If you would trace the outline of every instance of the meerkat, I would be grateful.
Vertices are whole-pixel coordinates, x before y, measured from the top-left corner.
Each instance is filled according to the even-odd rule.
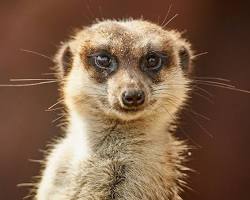
[[[68,41],[63,43],[55,58],[57,75],[62,93],[63,101],[67,110],[67,126],[65,136],[54,144],[52,149],[47,158],[44,170],[35,195],[35,200],[181,200],[181,194],[188,168],[184,166],[188,148],[184,141],[180,141],[174,134],[178,111],[184,106],[189,95],[191,79],[189,75],[192,64],[192,52],[190,43],[178,32],[173,30],[166,30],[160,26],[144,20],[126,20],[122,21],[110,20],[105,20],[79,30]]]

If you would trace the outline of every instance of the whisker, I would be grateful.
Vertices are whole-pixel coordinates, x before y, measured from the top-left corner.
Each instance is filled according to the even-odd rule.
[[[200,82],[201,83],[197,83],[199,84],[211,86],[220,88],[224,88],[229,90],[241,92],[250,94],[250,91],[246,90],[244,90],[236,88],[230,87],[219,85],[212,84]]]
[[[235,86],[228,84],[218,82],[212,81],[208,81],[198,80],[194,80],[194,82],[208,83],[219,85],[226,86],[228,87],[235,88]]]
[[[164,28],[172,21],[177,17],[178,17],[179,14],[175,14],[167,23],[163,25],[163,29]]]
[[[194,121],[209,137],[213,138],[214,137],[205,127],[204,129],[204,125],[203,127],[196,119],[195,121],[195,118],[190,115],[189,116],[193,122]]]
[[[196,85],[192,88],[200,90],[205,93],[212,98],[214,97],[214,95],[207,91],[207,90]]]
[[[44,163],[46,162],[43,160],[37,160],[33,159],[29,159],[27,160],[33,163],[45,164]]]
[[[97,92],[101,94],[106,95],[107,93],[107,88],[102,86],[100,87],[90,86],[89,84],[88,89],[92,89],[96,91],[94,92]]]
[[[24,81],[57,81],[57,79],[42,79],[36,78],[38,79],[35,78],[33,79],[11,79],[9,80],[13,82]]]
[[[163,26],[167,19],[169,15],[172,8],[172,4],[171,3],[168,9],[168,11],[163,21],[160,25]]]
[[[180,86],[178,85],[184,86],[182,85],[186,86],[188,84],[184,83],[166,83],[168,84],[163,84],[160,86]]]
[[[199,53],[192,56],[191,58],[194,59],[203,55],[207,55],[209,53],[207,52],[201,52],[203,53]]]
[[[200,117],[207,120],[211,120],[209,118],[201,114],[196,112],[196,111],[189,109],[184,109],[187,110]],[[174,97],[172,98],[179,99],[179,100],[181,99],[176,96],[168,93],[164,93],[167,94],[169,94],[167,95]],[[170,99],[166,100],[170,103],[172,103],[172,105],[176,106],[177,107],[177,105],[175,105],[175,102],[172,102]],[[212,104],[213,102],[209,99],[207,99],[211,101]],[[205,98],[206,98],[208,97],[202,96]]]
[[[48,60],[52,62],[53,63],[55,63],[54,59],[51,57],[41,53],[31,50],[24,49],[20,49],[20,51],[21,51],[35,55],[39,56]]]
[[[68,125],[68,122],[66,121],[61,123],[60,123],[55,126],[58,127],[62,127],[60,128],[65,127]]]
[[[54,81],[49,81],[34,83],[20,84],[1,84],[0,87],[23,87],[32,86],[41,85],[45,84],[54,83],[59,82],[57,81],[52,80]]]
[[[34,194],[29,194],[31,195],[28,195],[22,198],[24,200],[34,197]]]
[[[63,99],[59,99],[59,100],[48,108],[45,110],[51,110],[53,108],[57,105],[63,102],[64,100]]]
[[[65,114],[62,114],[62,115],[53,120],[52,123],[54,123],[59,120],[63,118],[64,116],[65,118]]]
[[[88,96],[101,97],[107,97],[107,95],[103,94],[99,94],[91,93],[87,93]]]
[[[49,112],[59,110],[61,110],[65,108],[63,107],[60,107],[56,108],[47,109],[44,111]]]
[[[21,183],[16,185],[18,186],[16,187],[30,187],[35,185],[35,183]]]
[[[54,60],[50,57],[46,55],[35,51],[23,49],[21,49],[19,50],[27,53],[30,53],[41,57],[46,58],[46,59],[51,61],[54,62]]]
[[[193,78],[201,79],[208,80],[216,80],[228,82],[231,82],[231,80],[223,78],[217,77],[207,77],[197,76],[193,76]]]
[[[87,1],[89,0],[85,0],[86,6],[89,13],[93,20],[94,19],[96,18],[95,15],[95,14],[91,8],[89,3],[91,3]]]
[[[199,148],[201,148],[201,146],[195,141],[194,140],[194,139],[189,136],[180,125],[179,127],[178,127],[185,136],[195,145]],[[163,106],[164,110],[168,113],[171,119],[174,120],[174,118],[168,110]],[[171,103],[170,101],[169,103]]]
[[[210,121],[211,119],[207,117],[206,116],[201,114],[197,112],[192,109],[189,109],[189,111],[198,116],[206,120]]]
[[[196,120],[193,116],[186,112],[185,114],[187,114],[191,119],[193,121],[203,130],[206,134],[212,138],[213,138],[213,135],[205,128]],[[170,103],[174,106],[175,106],[177,105],[173,102],[171,101],[167,101]]]
[[[209,102],[209,103],[214,104],[214,102],[208,97],[204,96],[204,95],[197,92],[193,91],[194,94],[201,97]]]
[[[156,93],[156,92],[151,94],[154,96],[156,96],[161,97],[161,95],[166,95],[171,96],[175,98],[180,100],[181,99],[176,96],[167,92],[160,92]],[[162,96],[163,97],[165,96]]]
[[[42,73],[42,75],[55,75],[59,73],[57,73]]]

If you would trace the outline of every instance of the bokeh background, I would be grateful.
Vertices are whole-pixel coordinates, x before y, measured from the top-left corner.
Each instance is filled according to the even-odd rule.
[[[199,53],[208,52],[208,54],[199,57],[195,63],[196,76],[208,76],[228,78],[239,88],[250,90],[250,68],[249,64],[250,52],[250,17],[248,1],[212,0],[165,0],[143,1],[128,0],[124,1],[110,0],[72,0],[68,1],[54,0],[35,1],[31,0],[0,0],[0,84],[9,83],[9,78],[51,78],[46,73],[51,73],[50,68],[53,64],[51,60],[22,51],[20,49],[32,50],[49,56],[53,56],[60,42],[66,39],[75,27],[81,27],[90,24],[96,18],[122,18],[131,17],[138,18],[142,16],[146,19],[161,23],[164,19],[172,3],[172,8],[168,20],[177,13],[180,15],[167,26],[182,31],[186,31],[186,36],[192,43],[195,50]],[[191,174],[189,181],[190,186],[194,190],[188,190],[183,194],[184,200],[219,200],[224,199],[231,200],[236,199],[245,200],[249,199],[250,174],[250,94],[241,93],[219,88],[200,86],[213,94],[212,103],[194,94],[189,106],[194,110],[210,118],[210,122],[190,113],[182,112],[181,128],[178,132],[179,137],[189,139],[190,143],[200,147],[193,151],[189,165],[198,172]],[[28,189],[15,187],[19,183],[30,182],[32,176],[38,175],[40,168],[39,164],[29,162],[28,159],[42,160],[43,154],[40,150],[45,148],[46,144],[53,138],[60,135],[59,121],[52,123],[57,116],[57,112],[44,112],[47,108],[56,102],[58,95],[56,83],[31,87],[0,87],[0,199],[5,200],[22,199],[27,193]],[[194,117],[201,125],[194,122]],[[209,137],[208,130],[214,137]]]

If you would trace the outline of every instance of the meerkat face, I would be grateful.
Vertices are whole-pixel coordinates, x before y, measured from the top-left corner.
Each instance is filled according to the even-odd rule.
[[[187,97],[188,85],[190,81],[187,75],[190,69],[191,57],[192,54],[189,43],[182,39],[180,34],[174,31],[168,31],[163,29],[159,26],[146,21],[138,20],[132,20],[130,21],[104,21],[85,28],[77,33],[71,40],[62,46],[56,58],[58,74],[58,77],[62,79],[62,90],[68,107],[81,113],[87,112],[91,112],[96,114],[101,112],[111,117],[126,120],[131,120],[158,113],[173,114],[183,103]]]

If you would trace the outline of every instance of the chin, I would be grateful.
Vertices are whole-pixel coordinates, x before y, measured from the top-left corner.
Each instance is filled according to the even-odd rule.
[[[131,121],[139,119],[143,117],[145,112],[145,110],[144,109],[136,110],[132,110],[120,109],[118,110],[114,110],[115,115],[122,120],[127,121]]]
[[[149,106],[144,106],[137,108],[132,108],[128,109],[121,106],[116,106],[112,107],[111,112],[110,110],[111,115],[124,121],[132,121],[144,119],[149,115],[152,114],[152,109],[155,107],[151,105],[147,105]]]
[[[117,119],[124,121],[132,121],[144,119],[146,118],[146,116],[152,115],[153,111],[156,110],[156,106],[157,106],[155,101],[150,102],[139,107],[129,108],[126,107],[122,105],[118,102],[111,104],[108,102],[99,102],[99,104],[98,106],[103,113],[110,118]]]

